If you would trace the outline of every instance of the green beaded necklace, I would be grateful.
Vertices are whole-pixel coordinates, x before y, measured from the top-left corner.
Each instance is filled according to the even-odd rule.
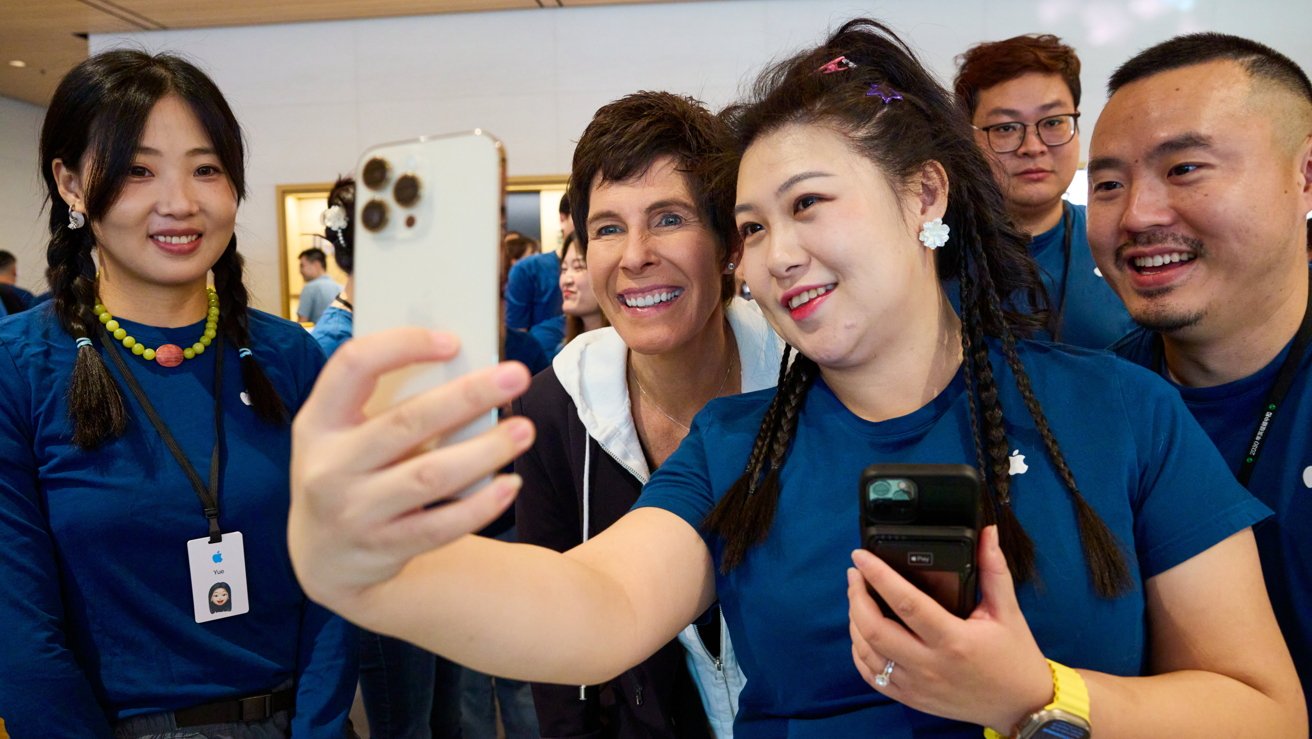
[[[220,312],[217,293],[212,287],[206,287],[208,307],[205,328],[200,338],[190,347],[183,349],[173,344],[166,344],[154,349],[148,348],[129,335],[103,304],[97,303],[93,308],[93,312],[109,333],[134,355],[142,358],[147,361],[155,361],[163,367],[175,367],[185,359],[191,359],[205,351],[217,334],[217,324]]]

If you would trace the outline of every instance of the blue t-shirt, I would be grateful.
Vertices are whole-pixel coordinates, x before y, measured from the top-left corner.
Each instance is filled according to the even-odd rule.
[[[1239,486],[1176,395],[1155,376],[1107,354],[1023,341],[1019,352],[1081,492],[1128,551],[1133,589],[1112,601],[1097,596],[1090,580],[1069,495],[1052,466],[999,350],[990,346],[1011,446],[1025,471],[1011,478],[1015,513],[1036,545],[1038,582],[1019,586],[1017,599],[1045,656],[1070,666],[1136,676],[1149,669],[1143,581],[1176,566],[1270,513]],[[734,730],[739,739],[763,737],[895,739],[931,735],[979,739],[980,728],[920,713],[880,695],[861,679],[852,662],[845,574],[852,551],[861,545],[856,492],[861,471],[871,463],[975,463],[964,382],[960,372],[947,389],[926,406],[906,416],[877,423],[865,421],[847,410],[820,379],[802,404],[794,442],[782,474],[778,511],[766,541],[748,551],[745,562],[728,574],[719,573],[723,544],[711,535],[706,541],[717,566],[717,592],[747,681]],[[741,473],[774,389],[713,401],[705,407],[682,445],[653,476],[637,505],[667,508],[696,528]]]
[[[305,284],[300,295],[297,311],[298,316],[304,316],[307,322],[317,322],[323,313],[340,293],[342,288],[329,275],[325,274]]]
[[[311,335],[320,346],[326,356],[331,356],[341,344],[353,336],[353,315],[350,311],[330,305],[322,314],[311,331]]]
[[[549,361],[555,357],[564,346],[565,329],[565,317],[563,314],[545,320],[529,329],[527,333],[542,347],[546,356]]]
[[[1268,592],[1277,618],[1297,668],[1306,698],[1312,709],[1312,423],[1312,347],[1304,355],[1300,371],[1269,427],[1247,488],[1275,512],[1275,516],[1254,528]],[[1238,473],[1259,421],[1259,413],[1291,348],[1288,344],[1269,364],[1251,376],[1215,387],[1195,388],[1174,384],[1187,406],[1219,450],[1232,472]],[[1160,335],[1141,328],[1117,343],[1113,349],[1121,356],[1166,376]]]
[[[562,315],[562,294],[559,287],[560,263],[558,255],[553,251],[525,257],[514,264],[509,273],[505,290],[505,321],[507,328],[528,330],[548,319]],[[544,347],[554,354],[553,347]]]
[[[1122,302],[1099,272],[1093,260],[1087,237],[1086,206],[1066,204],[1063,218],[1056,226],[1032,238],[1030,252],[1036,261],[1051,304],[1049,309],[1054,315],[1061,309],[1060,342],[1095,349],[1106,349],[1135,326]],[[946,284],[947,293],[954,308],[960,313],[960,287],[955,278]],[[1064,246],[1066,215],[1071,219],[1070,263],[1067,269]],[[1052,336],[1045,330],[1034,334],[1037,339],[1052,340]],[[1062,305],[1063,276],[1066,284],[1064,309]]]
[[[208,528],[198,496],[110,360],[105,363],[121,389],[129,420],[125,435],[89,452],[72,444],[66,393],[76,353],[73,339],[58,325],[49,303],[0,323],[0,579],[6,591],[0,602],[0,714],[13,736],[108,737],[114,720],[265,692],[293,679],[297,681],[296,714],[291,727],[297,736],[341,736],[354,693],[354,632],[346,622],[306,599],[293,573],[287,549],[290,426],[260,421],[245,401],[237,347],[225,342],[222,396],[224,421],[219,522],[224,532],[243,533],[250,613],[199,624],[194,619],[186,541],[205,536]],[[212,349],[171,369],[130,355],[123,358],[202,479],[208,480],[213,434],[213,382],[216,352]],[[292,414],[299,409],[324,361],[322,352],[300,325],[250,310],[251,351]],[[130,334],[148,346],[193,344],[204,323],[166,330],[119,319]]]

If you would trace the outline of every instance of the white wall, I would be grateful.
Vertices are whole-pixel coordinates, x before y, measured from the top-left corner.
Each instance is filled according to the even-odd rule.
[[[1086,132],[1101,108],[1104,81],[1115,66],[1140,49],[1183,31],[1221,30],[1265,41],[1312,71],[1312,49],[1304,38],[1312,23],[1312,3],[1302,0],[923,0],[728,0],[720,2],[554,9],[256,27],[152,32],[91,38],[92,52],[123,45],[185,53],[213,75],[238,114],[249,137],[249,198],[240,212],[239,237],[251,268],[251,283],[260,306],[278,310],[276,184],[327,181],[352,167],[357,153],[370,143],[478,126],[494,132],[506,142],[511,175],[563,173],[568,170],[573,143],[597,106],[636,89],[666,89],[699,96],[713,106],[723,105],[768,60],[819,40],[825,32],[851,16],[863,14],[883,19],[904,34],[945,81],[953,76],[953,57],[975,41],[1037,31],[1057,33],[1082,52]],[[25,121],[11,127],[7,111],[0,125],[0,152],[24,138]],[[0,171],[0,193],[17,192],[32,178]]]
[[[48,236],[47,213],[42,210],[44,190],[38,172],[38,141],[44,108],[0,96],[0,248],[14,253],[18,261],[18,284],[35,292],[44,292],[45,248]]]

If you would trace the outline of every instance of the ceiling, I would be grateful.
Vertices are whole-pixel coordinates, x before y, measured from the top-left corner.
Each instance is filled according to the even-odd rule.
[[[168,29],[250,25],[519,9],[546,12],[562,7],[651,3],[663,0],[0,0],[0,95],[45,106],[62,76],[87,56],[87,34],[118,33]],[[22,61],[26,66],[13,66],[12,60]]]

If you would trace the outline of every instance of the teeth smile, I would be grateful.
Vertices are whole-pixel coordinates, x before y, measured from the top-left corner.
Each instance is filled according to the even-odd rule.
[[[683,293],[683,289],[673,289],[637,296],[620,295],[620,300],[626,307],[635,308],[645,308],[669,302],[677,298]]]
[[[192,234],[188,235],[181,235],[177,236],[165,235],[158,235],[153,238],[164,243],[179,245],[183,244],[187,244],[192,242],[199,238],[199,234]]]
[[[1133,265],[1137,268],[1146,268],[1159,267],[1167,264],[1190,261],[1194,259],[1195,255],[1187,253],[1170,253],[1134,258]]]
[[[788,302],[788,306],[789,310],[793,310],[806,303],[830,292],[836,287],[836,284],[830,284],[818,288],[814,288],[798,294],[791,298]]]

